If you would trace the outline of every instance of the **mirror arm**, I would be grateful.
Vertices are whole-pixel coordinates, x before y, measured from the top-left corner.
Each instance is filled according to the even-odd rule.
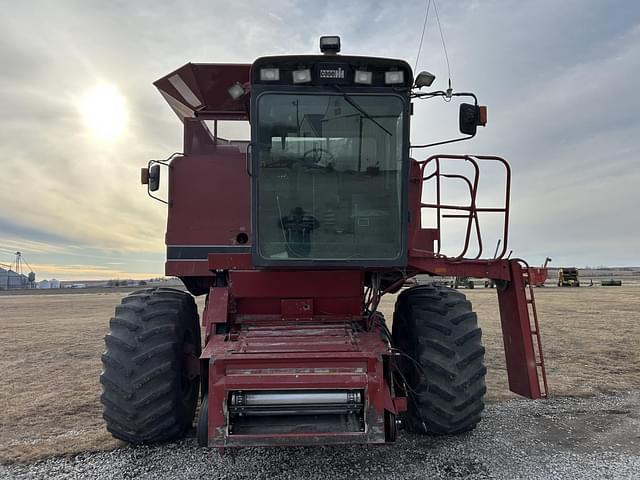
[[[475,132],[474,134],[448,140],[426,144],[420,145],[411,145],[410,149],[426,148],[440,145],[458,142],[468,140],[476,136]],[[413,93],[411,97],[418,98],[432,98],[438,96],[446,97],[448,92],[440,91],[435,91],[433,92],[417,93]],[[477,108],[478,102],[476,95],[470,92],[460,92],[458,93],[452,93],[451,96],[461,96],[472,97],[474,101],[474,104]]]
[[[459,93],[454,93],[450,96],[463,96],[472,97],[474,100],[474,105],[477,106],[478,106],[478,101],[476,95],[470,92],[457,92]]]
[[[424,92],[411,93],[411,98],[426,98],[443,97],[447,97],[447,92],[443,91],[434,91],[432,92]],[[451,94],[451,97],[456,97],[461,96],[472,97],[476,106],[478,105],[478,101],[476,95],[470,92],[457,92]]]
[[[170,162],[177,156],[185,155],[180,152],[175,152],[166,159],[160,160],[153,159],[148,161],[147,169],[150,170],[152,165],[157,164],[168,167],[170,169],[171,167]],[[158,201],[167,205],[170,205],[169,202],[162,199],[152,193],[150,189],[150,183],[147,183],[147,194],[152,198]]]
[[[418,145],[410,145],[410,149],[426,148],[429,147],[446,144],[458,142],[471,139],[471,138],[475,137],[475,133],[474,135],[470,135],[453,139],[437,142],[428,144]]]

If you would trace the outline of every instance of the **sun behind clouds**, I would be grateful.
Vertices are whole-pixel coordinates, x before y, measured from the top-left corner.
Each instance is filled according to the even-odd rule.
[[[80,108],[85,124],[95,137],[104,141],[113,141],[122,135],[127,122],[127,114],[125,100],[114,85],[102,84],[94,87],[85,93],[82,97],[80,103]]]

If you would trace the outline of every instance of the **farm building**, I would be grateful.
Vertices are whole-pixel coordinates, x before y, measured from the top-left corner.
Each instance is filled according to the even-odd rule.
[[[0,290],[19,289],[24,288],[28,288],[29,284],[29,280],[27,276],[20,274],[10,269],[8,270],[0,267]]]
[[[54,289],[61,288],[60,281],[54,278],[50,280],[45,279],[37,283],[37,288],[42,289]]]

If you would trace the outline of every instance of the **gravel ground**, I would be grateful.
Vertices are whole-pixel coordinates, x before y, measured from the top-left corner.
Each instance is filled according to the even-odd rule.
[[[581,398],[562,397],[536,402],[517,400],[490,403],[487,407],[483,421],[475,431],[455,438],[438,439],[417,436],[402,432],[398,442],[390,446],[300,447],[286,448],[248,448],[221,455],[215,450],[197,448],[192,438],[176,443],[146,447],[129,447],[110,451],[83,454],[72,457],[56,457],[30,464],[13,464],[0,466],[0,479],[123,479],[130,478],[153,479],[194,479],[199,478],[222,479],[355,479],[362,478],[421,479],[426,478],[565,479],[640,479],[640,390],[620,394]]]

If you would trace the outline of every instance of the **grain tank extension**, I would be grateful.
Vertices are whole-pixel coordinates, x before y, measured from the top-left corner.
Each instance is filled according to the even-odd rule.
[[[425,146],[408,144],[412,103],[424,98],[469,99],[460,106],[460,140],[471,138],[487,119],[474,94],[424,90],[435,78],[425,71],[415,78],[409,65],[403,60],[341,55],[339,37],[322,37],[321,54],[261,57],[251,64],[187,64],[154,83],[184,126],[183,150],[162,161],[152,161],[141,173],[150,195],[167,203],[166,275],[179,277],[189,291],[150,287],[125,297],[111,320],[102,372],[104,418],[111,434],[133,444],[180,438],[192,428],[198,404],[197,437],[199,444],[212,447],[393,442],[400,428],[431,435],[457,434],[474,428],[481,418],[485,388],[484,348],[475,312],[463,294],[447,287],[422,285],[401,289],[408,279],[418,274],[492,279],[496,282],[510,389],[532,400],[546,396],[546,383],[532,289],[527,286],[529,269],[525,262],[506,256],[511,174],[509,163],[497,156],[463,155],[432,155],[423,160],[412,158]],[[487,163],[504,173],[504,197],[499,205],[481,206],[476,202],[480,170]],[[483,259],[479,217],[492,213],[504,220],[501,230],[502,251]],[[463,224],[460,253],[445,255],[441,226],[451,218]],[[454,205],[440,195],[447,181],[458,181],[467,195]],[[231,121],[250,127],[250,140],[232,140],[221,134]],[[382,296],[397,293],[392,329],[378,309]],[[206,296],[204,309],[199,315],[193,296]],[[472,168],[469,176],[459,174],[458,163]],[[166,181],[166,197],[160,194],[161,178]]]

